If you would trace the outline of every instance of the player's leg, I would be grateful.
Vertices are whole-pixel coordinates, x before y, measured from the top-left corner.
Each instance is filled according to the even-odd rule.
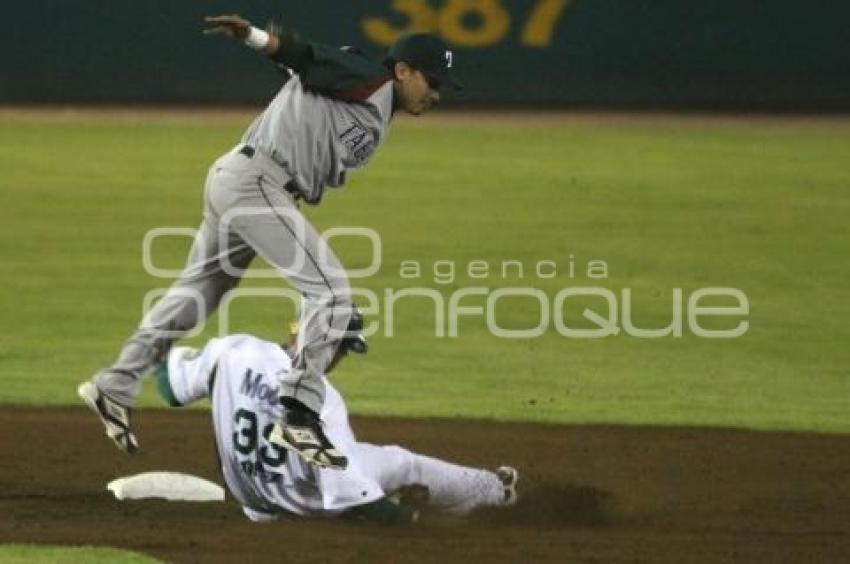
[[[321,466],[344,467],[347,459],[324,436],[318,416],[324,402],[325,390],[322,375],[333,358],[348,325],[352,309],[349,284],[343,267],[329,246],[297,208],[291,196],[276,183],[264,178],[257,178],[254,192],[241,198],[244,213],[234,213],[228,219],[228,225],[302,294],[302,321],[292,370],[281,375],[281,398],[287,409],[282,434],[283,443],[310,462]]]
[[[348,325],[352,306],[349,283],[343,266],[327,243],[298,209],[290,195],[274,182],[264,178],[257,178],[255,192],[241,199],[244,213],[237,212],[229,215],[226,221],[252,248],[275,268],[302,295],[300,331],[292,371],[281,380],[281,395],[297,400],[316,413],[320,411],[324,401],[324,387],[322,376],[333,357]]]
[[[78,394],[100,418],[109,436],[122,451],[133,452],[139,447],[131,428],[130,411],[140,390],[142,379],[148,375],[167,352],[171,343],[208,316],[218,305],[224,293],[239,282],[238,268],[245,268],[255,255],[254,251],[233,232],[222,232],[219,215],[210,194],[229,191],[230,178],[217,174],[219,169],[215,164],[206,180],[206,202],[204,219],[196,235],[185,267],[180,277],[144,318],[135,332],[125,344],[116,362],[79,387]]]
[[[178,339],[204,319],[217,308],[223,295],[239,282],[239,278],[233,276],[223,270],[220,261],[223,252],[228,254],[231,263],[247,266],[255,254],[246,244],[233,235],[230,236],[231,247],[222,251],[214,219],[205,218],[197,234],[185,268],[179,278],[145,316],[134,333],[126,343],[115,363],[98,374],[95,379],[98,388],[123,405],[132,406],[140,389],[143,378],[147,376],[168,351],[172,342]]]
[[[506,466],[494,472],[455,464],[432,457],[417,454],[398,446],[381,446],[361,442],[356,445],[355,453],[360,464],[370,472],[385,491],[392,492],[408,486],[421,485],[428,489],[428,503],[448,513],[462,515],[480,507],[509,505],[515,501],[517,475],[514,469],[512,476],[502,475],[509,473]]]

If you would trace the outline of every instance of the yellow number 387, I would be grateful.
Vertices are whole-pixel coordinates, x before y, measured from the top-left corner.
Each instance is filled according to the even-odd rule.
[[[448,42],[461,47],[484,47],[496,44],[505,39],[511,29],[511,15],[499,0],[446,0],[440,8],[434,8],[425,0],[392,0],[391,8],[397,13],[407,18],[406,25],[396,27],[383,18],[367,18],[361,22],[364,33],[370,40],[381,45],[390,45],[403,33],[410,31],[436,31]],[[535,0],[534,5],[521,31],[520,42],[524,46],[542,48],[550,46],[556,23],[570,0]]]

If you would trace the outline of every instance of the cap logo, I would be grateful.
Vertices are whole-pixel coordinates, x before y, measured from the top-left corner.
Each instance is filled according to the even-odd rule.
[[[446,50],[445,53],[445,57],[447,69],[452,67],[453,54],[451,50]]]

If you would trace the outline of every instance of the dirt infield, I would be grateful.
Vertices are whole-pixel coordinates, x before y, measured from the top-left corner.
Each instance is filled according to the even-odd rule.
[[[117,502],[104,488],[115,477],[148,470],[184,471],[218,481],[207,412],[155,411],[141,412],[139,430],[144,453],[134,458],[121,455],[101,436],[99,425],[83,407],[62,409],[4,408],[0,414],[0,542],[107,545],[132,549],[174,562],[252,562],[275,559],[297,562],[484,562],[554,561],[565,562],[850,562],[850,437],[720,430],[585,426],[580,427],[450,421],[355,418],[354,426],[361,438],[377,442],[401,443],[414,449],[470,464],[490,466],[509,461],[522,471],[521,502],[512,509],[476,515],[463,522],[426,514],[420,525],[406,529],[337,522],[293,521],[264,525],[249,524],[232,500],[224,504]]]

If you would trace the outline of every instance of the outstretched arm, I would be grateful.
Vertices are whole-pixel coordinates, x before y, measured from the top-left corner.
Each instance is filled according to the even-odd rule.
[[[248,43],[251,47],[264,52],[270,56],[274,56],[280,48],[280,39],[276,33],[265,32],[253,27],[249,21],[236,14],[230,15],[208,16],[203,19],[209,27],[203,30],[206,35],[220,35]]]
[[[283,29],[278,25],[270,24],[267,30],[261,30],[251,25],[249,21],[238,15],[207,16],[204,22],[209,26],[203,33],[210,35],[220,35],[245,42],[249,47],[265,53],[275,62],[293,70],[301,75],[309,66],[313,58],[313,50],[311,45],[301,40],[297,34],[291,31]]]

